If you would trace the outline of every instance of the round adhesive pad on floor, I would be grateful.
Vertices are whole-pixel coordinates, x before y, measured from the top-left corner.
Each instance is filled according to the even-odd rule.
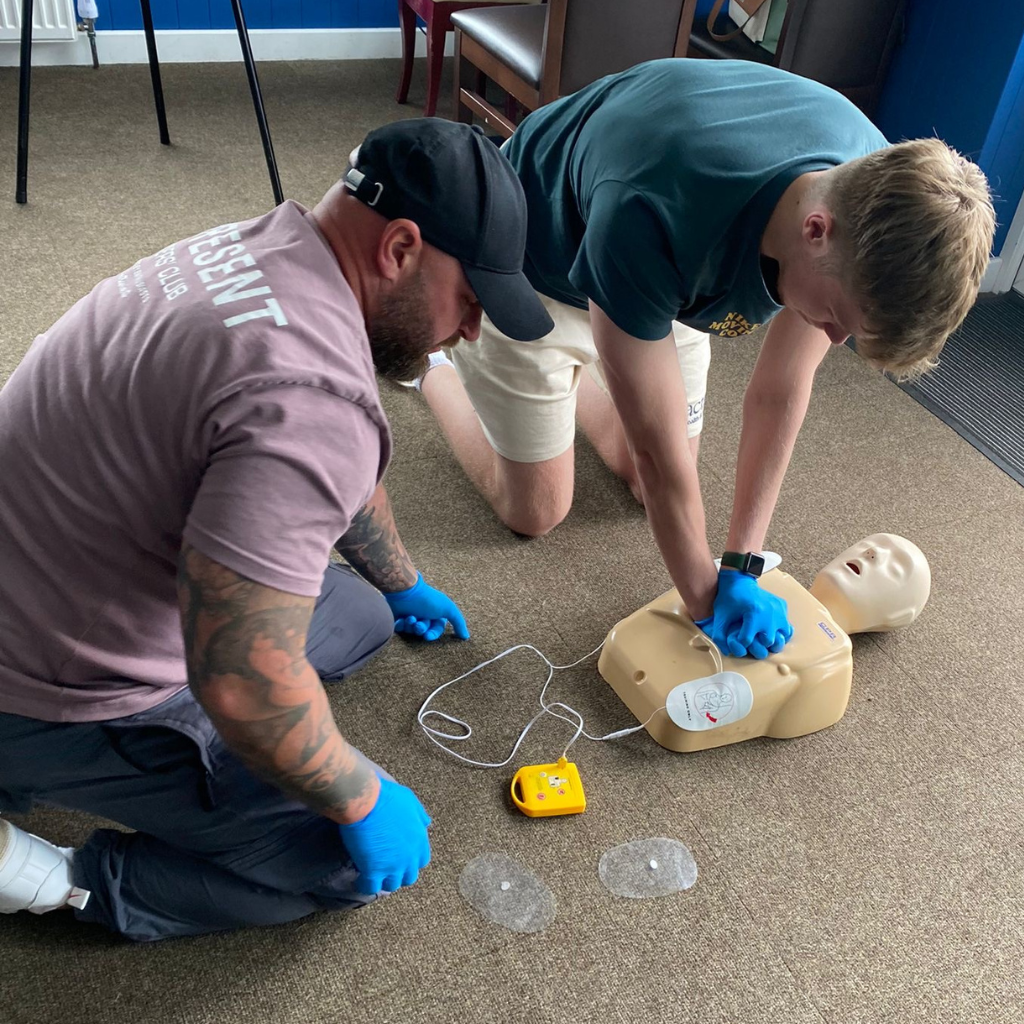
[[[689,849],[683,843],[667,838],[651,838],[622,844],[604,852],[599,863],[599,877],[607,889],[615,895],[635,899],[659,897],[685,890],[693,886],[697,878],[697,866]]]
[[[515,932],[528,933],[541,931],[554,921],[556,910],[555,898],[548,888],[528,869],[503,853],[485,853],[471,860],[462,871],[458,885],[460,894],[486,919]]]

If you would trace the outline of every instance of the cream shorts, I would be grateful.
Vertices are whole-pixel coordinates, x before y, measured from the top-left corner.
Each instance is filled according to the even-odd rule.
[[[497,453],[512,461],[531,464],[560,456],[574,441],[576,393],[584,367],[607,394],[602,367],[592,337],[589,313],[543,295],[539,296],[554,321],[554,330],[537,342],[519,342],[502,335],[484,315],[478,342],[464,342],[447,351],[480,419],[486,438]],[[702,428],[710,350],[709,335],[674,322],[673,329],[688,402],[687,436],[698,436]]]

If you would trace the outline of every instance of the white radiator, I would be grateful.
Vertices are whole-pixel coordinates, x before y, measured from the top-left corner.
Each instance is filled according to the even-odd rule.
[[[77,22],[74,0],[34,0],[33,23],[33,42],[74,40],[77,35]],[[22,4],[21,0],[0,0],[0,42],[20,42]]]

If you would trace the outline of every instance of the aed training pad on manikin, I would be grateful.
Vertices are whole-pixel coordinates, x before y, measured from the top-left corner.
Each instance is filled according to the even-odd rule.
[[[776,567],[761,577],[760,586],[785,600],[794,635],[782,651],[762,660],[721,655],[692,620],[676,590],[669,591],[618,623],[609,633],[598,661],[598,671],[657,742],[670,750],[685,752],[725,745],[760,736],[787,738],[805,735],[834,725],[847,710],[852,679],[852,643],[827,608],[791,576]]]

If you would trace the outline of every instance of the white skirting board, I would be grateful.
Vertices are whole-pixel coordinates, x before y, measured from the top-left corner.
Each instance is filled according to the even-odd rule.
[[[400,30],[393,28],[312,29],[251,29],[249,34],[256,61],[289,60],[341,60],[401,57]],[[241,62],[238,34],[234,29],[211,30],[158,30],[155,35],[160,63]],[[100,64],[146,63],[148,59],[143,31],[98,31],[96,40]],[[92,59],[87,37],[81,32],[74,42],[39,41],[33,45],[32,66],[91,65]],[[0,47],[0,66],[19,66],[19,46],[17,42],[4,40]],[[416,34],[416,55],[425,56],[425,38],[419,30]],[[445,54],[453,53],[453,36],[449,33]]]
[[[983,276],[980,289],[981,293],[991,293],[996,291],[997,284],[1000,282],[1002,271],[1002,259],[997,256],[990,257],[988,266]]]

